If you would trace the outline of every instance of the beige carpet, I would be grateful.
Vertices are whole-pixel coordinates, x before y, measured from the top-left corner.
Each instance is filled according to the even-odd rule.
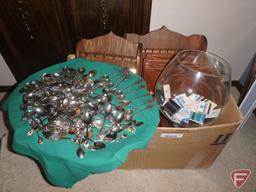
[[[0,156],[0,192],[61,192],[65,191],[74,192],[130,192],[138,191],[141,192],[192,192],[230,192],[235,191],[256,192],[256,119],[253,114],[244,128],[234,134],[232,138],[213,165],[209,169],[179,170],[120,170],[116,170],[108,173],[93,175],[79,182],[71,189],[65,189],[52,186],[44,179],[36,163],[32,160],[26,157],[14,153],[8,150],[5,144],[5,139],[3,144]],[[244,186],[238,190],[234,187],[230,179],[229,172],[240,168],[248,168],[252,170],[252,175]],[[0,137],[4,132],[9,133],[0,114]]]

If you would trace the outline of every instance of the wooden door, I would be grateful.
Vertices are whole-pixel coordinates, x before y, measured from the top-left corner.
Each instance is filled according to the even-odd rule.
[[[131,33],[144,34],[149,32],[150,17],[151,13],[151,8],[152,0],[71,0],[63,0],[64,4],[64,8],[67,16],[68,25],[72,35],[72,41],[74,45],[79,39],[85,38],[89,39],[101,35],[106,34],[111,31],[120,36],[122,36],[126,33]]]
[[[149,32],[149,25],[151,9],[151,0],[60,0],[0,0],[0,51],[18,82],[38,70],[59,62],[65,61],[67,54],[75,52],[75,46],[78,40],[85,38],[90,38],[107,33],[111,31],[121,36],[125,33],[134,33],[143,34]]]
[[[1,52],[16,79],[19,81],[38,70],[51,65],[65,60],[66,56],[72,49],[68,31],[62,6],[61,1],[47,0],[1,0],[0,3],[0,36]]]

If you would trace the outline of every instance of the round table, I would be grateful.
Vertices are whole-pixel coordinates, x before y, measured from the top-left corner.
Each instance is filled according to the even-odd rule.
[[[159,122],[159,110],[157,104],[155,103],[153,108],[141,112],[135,115],[135,119],[138,121],[142,121],[145,123],[140,127],[138,127],[135,133],[129,134],[127,138],[123,139],[118,142],[108,143],[105,149],[97,151],[86,151],[85,157],[83,159],[79,159],[76,154],[77,144],[68,140],[63,140],[55,141],[44,139],[43,144],[37,144],[37,135],[27,136],[30,125],[22,119],[24,112],[19,109],[22,102],[22,95],[19,91],[27,82],[31,82],[33,80],[40,80],[44,73],[52,73],[60,71],[66,66],[71,67],[76,69],[82,67],[86,68],[86,72],[93,70],[97,71],[96,79],[102,75],[112,73],[120,69],[121,68],[115,65],[81,59],[79,58],[51,66],[33,74],[17,85],[16,89],[9,95],[2,105],[2,108],[7,111],[10,124],[13,129],[13,134],[12,147],[15,152],[28,156],[38,161],[43,168],[45,174],[49,182],[54,185],[62,187],[70,187],[80,180],[85,178],[91,174],[107,172],[115,169],[121,165],[126,161],[129,151],[136,149],[141,149],[145,148],[153,135]],[[131,78],[123,83],[124,87],[135,80],[142,78],[136,74],[132,74]],[[141,90],[130,94],[129,97],[134,97],[145,94],[145,90]],[[144,102],[152,96],[136,100],[137,101],[132,104],[137,105]]]

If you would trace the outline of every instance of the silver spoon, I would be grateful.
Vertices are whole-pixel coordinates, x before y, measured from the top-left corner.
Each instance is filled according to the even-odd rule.
[[[82,114],[81,118],[84,122],[85,124],[89,125],[92,121],[92,114],[91,116],[90,112],[86,111],[86,112]]]
[[[107,76],[111,77],[119,75],[121,75],[125,74],[130,73],[130,72],[129,68],[125,67],[122,68],[117,71],[107,74]]]
[[[139,96],[136,97],[129,100],[121,100],[120,102],[121,106],[122,104],[127,105],[131,104],[132,102],[138,99],[140,99],[144,97],[150,96],[148,93],[147,94]]]
[[[134,115],[138,113],[142,112],[149,109],[153,108],[154,104],[153,106],[153,103],[148,103],[150,104],[147,104],[145,108],[140,110],[137,110],[137,108],[133,114]]]
[[[143,80],[142,79],[135,81],[135,82],[130,85],[129,85],[121,90],[124,91],[126,90],[126,91],[132,88],[133,88],[133,86],[137,85],[143,82]]]
[[[115,79],[115,78],[114,79],[112,75],[113,80],[111,81],[116,82],[119,80],[123,78],[129,78],[131,74],[129,69],[127,68],[123,68],[125,69],[121,72],[123,73],[121,73],[117,76],[116,77],[119,77]]]
[[[128,137],[128,135],[127,134],[123,134],[119,136],[117,136],[113,141],[112,139],[111,143],[120,141],[120,140]]]
[[[96,141],[92,144],[94,145],[88,148],[90,149],[95,150],[100,150],[106,147],[105,146],[105,145],[103,141]]]
[[[37,136],[38,138],[37,143],[39,144],[43,144],[44,139],[39,135],[38,131],[36,131]]]
[[[132,94],[132,93],[142,89],[145,89],[147,87],[144,85],[140,85],[140,86],[135,89],[134,89],[128,93],[127,92],[126,96]]]
[[[123,77],[120,81],[115,87],[118,88],[120,86],[130,78],[130,74],[128,75]]]
[[[96,111],[98,110],[98,106],[96,102],[91,101],[87,103],[90,109]]]
[[[114,123],[121,123],[124,117],[124,113],[123,112],[119,112],[117,115],[116,117],[115,115]]]
[[[89,72],[84,78],[84,80],[87,80],[96,75],[96,71],[94,70],[93,70],[89,71]]]
[[[139,108],[143,107],[143,105],[144,107],[146,103],[146,105],[150,104],[155,101],[154,98],[150,98],[152,99],[149,99],[146,101],[136,106],[133,106],[132,110],[133,108],[133,110]]]
[[[86,137],[88,140],[89,136],[89,125],[91,124],[92,120],[92,116],[87,110],[81,117],[81,118],[84,122],[86,125]]]
[[[106,114],[106,115],[110,115],[112,113],[113,109],[112,103],[111,105],[110,103],[106,105],[104,111]]]
[[[77,150],[77,156],[81,159],[83,159],[85,154],[85,152],[81,146],[81,144],[79,144],[79,146]]]
[[[124,116],[124,120],[129,121],[131,121],[133,118],[133,110],[129,110],[131,109],[127,110],[126,109]]]
[[[104,118],[101,125],[100,129],[97,135],[97,138],[101,140],[105,139],[104,138],[103,131],[104,133],[104,127],[106,119],[105,116]]]
[[[78,71],[80,74],[84,74],[85,70],[85,68],[81,67],[78,69]]]
[[[141,89],[143,89],[147,87],[144,85],[142,85],[137,88],[133,90],[126,94],[121,94],[117,95],[117,98],[120,100],[124,100],[125,97],[132,94],[133,93],[139,91]]]

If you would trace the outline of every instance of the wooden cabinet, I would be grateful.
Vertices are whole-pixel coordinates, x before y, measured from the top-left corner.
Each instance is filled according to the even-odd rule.
[[[40,69],[58,62],[62,62],[71,49],[71,43],[68,37],[68,31],[67,26],[64,21],[64,13],[59,1],[39,0],[34,1],[32,0],[26,1],[18,0],[9,0],[7,1],[1,0],[1,19],[0,24],[1,36],[0,40],[1,46],[1,51],[12,72],[18,81],[20,81],[28,75]]]
[[[151,10],[151,0],[71,0],[63,0],[63,4],[72,38],[73,44],[74,44],[79,40],[83,38],[89,39],[98,36],[109,33],[111,31],[120,36],[122,36],[128,31],[132,33],[144,34],[149,31],[149,26]]]
[[[82,38],[92,38],[112,31],[121,36],[125,33],[133,33],[144,34],[148,32],[149,28],[151,5],[151,0],[64,0],[60,1],[52,0],[0,0],[0,51],[15,77],[19,81],[38,70],[59,62],[65,61],[67,54],[75,51],[75,45],[78,40]]]

